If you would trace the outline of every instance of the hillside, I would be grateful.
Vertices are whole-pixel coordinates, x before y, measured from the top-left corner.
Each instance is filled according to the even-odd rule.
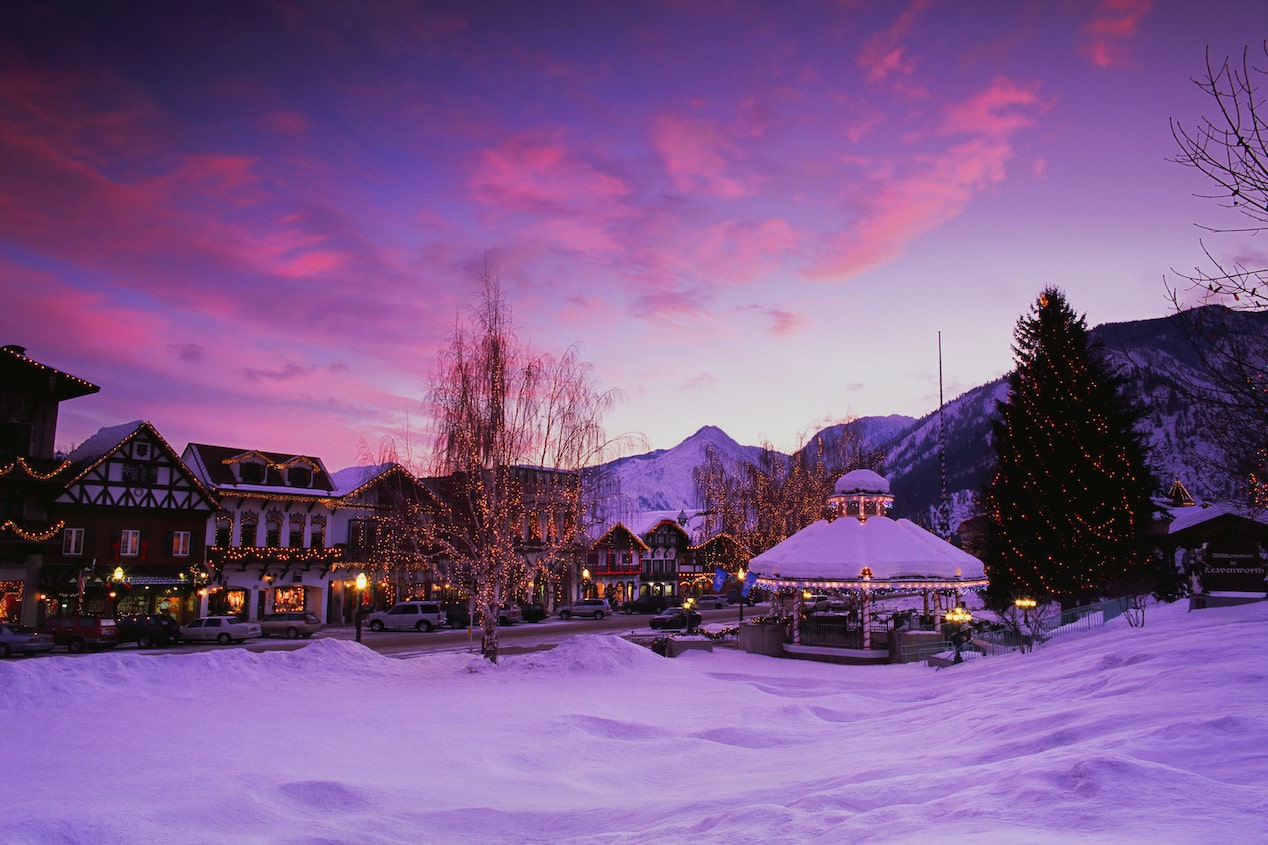
[[[989,436],[996,403],[1006,397],[1006,381],[1000,379],[972,388],[919,420],[899,415],[862,418],[823,429],[817,435],[835,443],[847,432],[864,449],[881,448],[885,455],[882,470],[891,481],[897,514],[928,523],[940,497],[939,426],[945,442],[947,488],[952,504],[952,526],[972,512],[972,498],[987,478],[993,459]],[[1183,336],[1179,315],[1162,318],[1105,324],[1092,328],[1092,339],[1102,344],[1111,364],[1121,369],[1131,394],[1142,402],[1150,463],[1162,487],[1179,478],[1198,499],[1215,500],[1233,496],[1230,479],[1209,475],[1202,457],[1212,449],[1181,386],[1200,377],[1200,363]],[[751,460],[762,451],[756,446],[741,446],[716,426],[706,426],[677,446],[614,462],[621,493],[618,510],[626,514],[642,511],[698,508],[691,474],[711,445],[728,461]],[[1239,322],[1243,331],[1268,333],[1268,313],[1233,312],[1227,317]]]

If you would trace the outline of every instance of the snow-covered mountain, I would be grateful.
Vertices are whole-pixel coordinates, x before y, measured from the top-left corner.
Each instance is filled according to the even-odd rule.
[[[945,445],[947,488],[952,505],[951,525],[972,513],[972,498],[985,481],[993,460],[989,435],[997,401],[1005,399],[1007,386],[1002,378],[973,388],[919,420],[903,416],[867,417],[823,429],[817,435],[836,442],[847,432],[865,450],[880,448],[885,454],[882,470],[892,484],[896,514],[928,522],[941,494],[940,428]],[[1100,325],[1091,330],[1093,339],[1102,343],[1111,363],[1121,368],[1130,392],[1143,406],[1145,432],[1151,466],[1163,487],[1179,478],[1198,499],[1215,500],[1232,496],[1230,480],[1208,474],[1201,457],[1212,448],[1180,386],[1198,376],[1200,363],[1184,338],[1177,315],[1162,318]],[[692,472],[703,460],[706,448],[712,445],[727,462],[751,461],[762,452],[758,446],[742,446],[716,426],[705,426],[674,448],[621,459],[613,463],[621,493],[614,518],[629,520],[635,512],[697,508]],[[1268,313],[1239,312],[1235,317],[1268,334]]]
[[[742,446],[717,426],[705,426],[673,448],[620,459],[609,465],[618,479],[620,493],[607,521],[621,521],[632,525],[633,514],[650,511],[691,511],[700,507],[695,491],[693,472],[702,463],[709,448],[715,450],[723,462],[730,465],[756,460],[763,452],[762,446]],[[830,441],[840,440],[846,431],[868,449],[879,447],[916,422],[911,417],[894,416],[863,418],[825,429],[819,434]]]
[[[632,514],[649,511],[673,511],[697,509],[693,472],[705,460],[706,450],[713,448],[725,463],[732,464],[755,460],[762,451],[759,447],[741,445],[716,426],[705,426],[673,448],[618,459],[608,466],[616,471],[620,492],[611,506],[609,520],[630,523]]]

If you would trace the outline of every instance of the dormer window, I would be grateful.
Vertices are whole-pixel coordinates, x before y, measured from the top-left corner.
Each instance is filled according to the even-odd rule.
[[[238,464],[238,477],[240,483],[255,484],[260,484],[264,482],[265,478],[265,466],[261,463],[247,461]]]
[[[308,488],[312,486],[313,474],[311,467],[304,465],[296,465],[288,468],[287,473],[288,484],[293,487],[299,487]]]

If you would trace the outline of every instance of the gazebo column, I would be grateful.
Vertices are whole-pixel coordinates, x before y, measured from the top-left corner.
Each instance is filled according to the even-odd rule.
[[[794,598],[792,618],[792,642],[798,645],[801,641],[801,617],[804,607],[803,590],[799,588],[794,591]]]
[[[865,585],[861,591],[861,601],[860,605],[861,611],[862,641],[862,648],[866,650],[871,648],[870,627],[868,623],[868,601],[869,591]]]

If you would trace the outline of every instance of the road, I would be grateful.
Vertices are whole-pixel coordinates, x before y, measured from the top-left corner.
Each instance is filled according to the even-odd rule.
[[[652,633],[649,625],[652,615],[618,613],[600,620],[574,618],[567,621],[552,617],[537,623],[521,623],[499,628],[499,646],[501,654],[513,654],[553,647],[566,638],[581,634],[603,634]],[[375,632],[362,628],[362,644],[382,655],[402,658],[426,653],[448,651],[479,651],[481,636],[480,629],[438,629],[430,632],[400,631]],[[192,653],[238,647],[257,652],[300,648],[313,640],[299,639],[258,638],[237,645],[223,646],[212,643],[182,643],[170,647],[145,650],[146,654]],[[735,625],[739,619],[740,607],[734,606],[723,609],[701,611],[705,625]],[[333,626],[317,633],[314,638],[355,640],[354,626]],[[744,607],[745,618],[752,618],[765,612],[766,607]],[[118,647],[119,652],[135,650],[133,644]],[[60,648],[52,655],[67,656]]]

